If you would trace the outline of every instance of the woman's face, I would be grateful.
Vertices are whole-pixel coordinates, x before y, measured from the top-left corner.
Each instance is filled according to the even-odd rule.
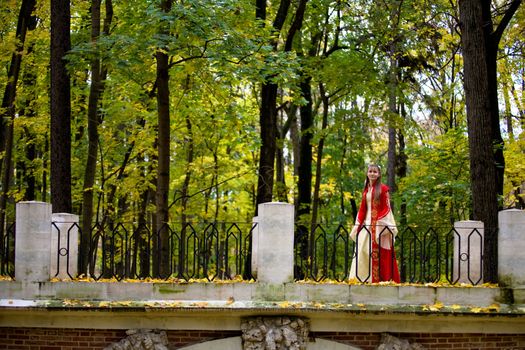
[[[373,183],[378,179],[380,175],[380,171],[379,168],[373,166],[368,168],[367,176],[370,182]]]

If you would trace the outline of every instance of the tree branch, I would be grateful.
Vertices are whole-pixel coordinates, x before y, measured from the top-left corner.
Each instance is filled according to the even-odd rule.
[[[491,38],[493,47],[497,48],[502,36],[510,21],[514,15],[521,4],[523,0],[513,0],[512,2],[506,11],[501,21],[495,31],[491,34]]]

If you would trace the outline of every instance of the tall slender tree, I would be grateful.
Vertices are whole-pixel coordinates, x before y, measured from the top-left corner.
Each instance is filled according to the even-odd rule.
[[[87,267],[91,228],[93,215],[93,203],[94,191],[93,187],[95,182],[97,159],[97,152],[99,145],[99,133],[98,129],[101,119],[99,105],[104,88],[104,81],[107,74],[107,68],[102,64],[97,46],[101,30],[101,0],[93,0],[91,4],[91,43],[93,47],[93,56],[91,60],[91,81],[88,103],[87,120],[88,128],[88,151],[84,175],[82,215],[82,235],[81,254],[82,256],[80,270],[83,274],[87,272]],[[112,0],[105,0],[106,16],[104,22],[103,31],[105,35],[109,35],[109,29],[112,21],[113,11]]]
[[[0,113],[0,154],[3,153],[3,157],[0,160],[1,187],[0,198],[0,237],[3,232],[5,220],[8,193],[12,175],[12,157],[15,111],[15,102],[17,91],[17,86],[22,60],[27,31],[35,28],[36,24],[36,20],[32,14],[35,8],[36,0],[24,0],[21,6],[17,22],[15,50],[12,54],[8,72],[7,83],[4,92]]]
[[[261,140],[256,205],[255,212],[259,204],[272,201],[274,177],[274,167],[276,151],[277,147],[276,143],[277,133],[277,106],[276,106],[278,86],[275,82],[271,82],[273,77],[268,76],[261,87],[260,97],[260,114],[259,116]],[[290,5],[290,0],[280,0],[279,7],[276,16],[273,22],[273,29],[276,34],[280,33],[286,19]],[[258,0],[256,3],[256,19],[263,23],[266,19],[266,0]],[[277,50],[278,40],[278,34],[272,42],[275,51]]]
[[[53,212],[63,212],[70,213],[72,209],[71,188],[71,102],[70,79],[66,64],[66,55],[71,48],[70,29],[70,0],[51,0],[51,46],[50,55],[51,77],[51,149],[51,200]]]
[[[157,148],[158,154],[157,177],[156,200],[156,212],[157,230],[159,234],[157,245],[159,261],[159,276],[166,277],[169,273],[169,257],[170,253],[169,240],[169,230],[167,226],[169,219],[168,204],[170,171],[170,113],[169,66],[169,56],[165,48],[159,48],[155,54],[156,62],[157,110],[158,123]],[[162,0],[160,4],[160,9],[165,13],[170,13],[172,6],[172,0]],[[164,21],[161,25],[161,34],[169,35],[169,21]]]
[[[470,156],[472,201],[473,218],[484,222],[485,227],[484,242],[484,259],[483,270],[485,282],[497,282],[497,259],[498,195],[502,194],[504,165],[503,150],[503,142],[500,129],[499,110],[497,90],[497,62],[498,46],[505,29],[521,4],[522,0],[515,0],[508,2],[503,16],[495,30],[493,23],[491,8],[492,0],[461,0],[459,4],[461,40],[464,62],[464,85],[467,113]]]

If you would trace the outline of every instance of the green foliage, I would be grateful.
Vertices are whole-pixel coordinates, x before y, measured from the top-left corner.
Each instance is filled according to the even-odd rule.
[[[269,2],[267,23],[263,26],[256,21],[253,0],[203,0],[175,1],[171,13],[160,12],[156,1],[114,1],[114,18],[109,35],[102,35],[95,45],[90,40],[90,2],[72,2],[72,49],[67,58],[71,75],[73,203],[76,212],[81,213],[84,169],[87,155],[87,106],[91,82],[90,61],[98,56],[107,71],[104,91],[99,104],[100,118],[96,181],[94,186],[95,206],[99,219],[105,215],[121,220],[137,221],[147,192],[155,190],[157,117],[155,52],[163,49],[170,57],[171,175],[169,199],[171,220],[180,220],[184,214],[190,220],[251,221],[254,210],[260,142],[259,117],[259,84],[270,81],[279,85],[279,115],[284,125],[290,116],[283,112],[307,104],[298,86],[302,79],[311,78],[314,117],[313,138],[314,163],[320,141],[324,141],[318,222],[352,224],[352,203],[359,205],[367,161],[386,165],[388,126],[392,125],[405,136],[408,173],[405,178],[398,178],[398,188],[393,197],[398,219],[400,203],[407,203],[407,223],[446,224],[469,216],[469,177],[465,111],[461,76],[462,60],[458,52],[459,38],[454,20],[455,10],[447,1],[403,1],[399,13],[368,0],[337,2],[329,0],[309,0],[302,29],[296,35],[290,52],[282,50],[297,6],[293,1],[281,33],[273,33],[271,22],[277,11],[276,2]],[[16,101],[15,140],[13,152],[15,174],[11,190],[13,201],[25,196],[30,173],[36,178],[38,200],[49,200],[49,1],[37,2],[38,27],[28,35]],[[517,96],[509,99],[514,115],[523,110],[522,72],[523,66],[523,10],[515,19],[502,49],[505,69],[500,80]],[[6,87],[8,69],[15,44],[16,23],[20,2],[7,0],[0,9],[0,87]],[[523,135],[506,146],[506,203],[512,206],[514,189],[523,184]],[[292,154],[297,143],[289,131],[283,141],[287,198],[292,202],[296,194],[296,160]],[[399,62],[399,82],[395,90],[400,114],[388,113],[389,69],[392,57]],[[322,90],[329,102],[326,128],[322,130]],[[30,160],[26,153],[28,144],[36,145],[36,157]],[[150,193],[146,216],[150,220],[154,207]],[[513,123],[517,135],[524,130],[516,116]],[[37,76],[23,83],[23,78],[32,72]],[[164,27],[167,34],[159,34]]]
[[[401,202],[406,203],[407,207],[407,223],[419,225],[425,223],[436,225],[450,225],[455,221],[469,219],[469,200],[470,195],[469,178],[468,144],[465,131],[460,129],[453,129],[424,146],[422,145],[407,150],[410,173],[398,183],[398,193],[393,197],[398,209]]]
[[[504,191],[505,195],[504,200],[504,207],[512,207],[519,206],[520,203],[525,203],[525,163],[523,160],[525,157],[525,132],[522,132],[518,140],[514,141],[508,142],[504,151],[504,154],[506,162],[505,172]]]

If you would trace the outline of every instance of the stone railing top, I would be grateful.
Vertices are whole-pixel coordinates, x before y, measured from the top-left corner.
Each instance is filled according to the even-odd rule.
[[[188,283],[184,284],[166,283],[83,282],[57,282],[33,283],[10,281],[0,281],[0,307],[54,307],[65,308],[100,307],[163,308],[167,307],[249,309],[255,308],[280,309],[342,310],[365,311],[377,310],[402,312],[427,311],[436,312],[497,313],[501,312],[519,314],[525,314],[525,289],[518,288],[437,286],[348,284],[289,283],[278,285],[239,282],[233,283]]]

